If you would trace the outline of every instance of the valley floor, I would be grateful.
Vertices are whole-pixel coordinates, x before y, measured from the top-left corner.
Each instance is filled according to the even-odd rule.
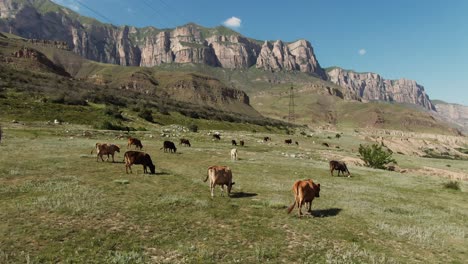
[[[65,125],[9,124],[3,127],[4,135],[0,149],[0,263],[7,263],[149,263],[262,263],[267,262],[308,263],[464,263],[468,258],[468,183],[461,180],[461,192],[444,188],[449,179],[434,173],[423,173],[425,168],[456,173],[463,178],[468,174],[467,160],[432,159],[394,153],[395,158],[406,173],[370,169],[349,163],[352,178],[331,176],[328,170],[328,159],[335,157],[356,160],[359,143],[368,143],[365,136],[345,131],[339,139],[335,137],[336,132],[318,131],[290,136],[246,131],[221,131],[222,141],[214,142],[206,130],[197,133],[159,130],[132,133],[143,141],[144,150],[151,155],[156,166],[157,175],[145,175],[140,165],[134,165],[132,174],[126,174],[122,156],[126,149],[126,134],[119,138],[119,132],[89,130],[81,126]],[[321,184],[321,196],[312,203],[313,216],[298,218],[296,209],[289,216],[285,210],[293,201],[291,188],[295,180],[311,178]],[[205,178],[210,165],[229,165],[232,169],[235,183],[232,197],[222,197],[219,188],[212,200]],[[90,154],[96,142],[120,143],[122,150],[116,157],[116,163],[96,161],[95,154]],[[230,161],[231,139],[244,140],[246,147],[237,147],[240,160]],[[163,140],[173,140],[177,145],[177,154],[164,153],[161,149]],[[192,147],[178,146],[180,137],[191,139]],[[299,142],[299,146],[283,144],[287,137]],[[271,136],[272,142],[262,142],[263,136]],[[160,137],[163,132],[172,137]],[[326,141],[331,147],[322,146]]]

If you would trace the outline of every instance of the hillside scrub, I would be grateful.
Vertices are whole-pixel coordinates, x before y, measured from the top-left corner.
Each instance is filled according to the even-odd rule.
[[[385,169],[385,165],[391,162],[397,163],[396,162],[392,157],[392,152],[388,150],[387,151],[383,150],[381,145],[375,144],[370,145],[372,146],[366,145],[364,146],[360,144],[359,149],[359,154],[364,161],[366,165],[366,166],[379,169]]]

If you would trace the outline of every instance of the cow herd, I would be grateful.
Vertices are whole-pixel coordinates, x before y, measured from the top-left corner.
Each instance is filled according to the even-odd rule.
[[[308,212],[311,213],[312,201],[316,198],[320,197],[320,184],[310,179],[305,180],[299,180],[295,182],[292,189],[294,194],[294,203],[288,207],[288,215],[297,205],[298,211],[298,215],[302,217],[302,206],[308,206]],[[131,150],[124,153],[124,158],[126,173],[132,173],[131,165],[142,165],[145,173],[155,174],[155,166],[149,154],[142,152],[143,145],[139,139],[128,137],[127,149],[133,146],[141,151],[136,151]],[[210,179],[210,188],[211,196],[214,197],[214,191],[216,184],[220,186],[224,195],[224,186],[226,186],[228,196],[230,196],[231,190],[234,184],[231,169],[226,166],[210,166],[207,172],[207,176],[204,182]],[[103,156],[107,156],[107,162],[112,156],[112,162],[115,162],[114,158],[115,152],[120,152],[120,147],[114,144],[104,143],[96,143],[95,148],[97,155],[95,160],[99,162],[99,158],[104,162]],[[338,171],[338,175],[347,173],[347,176],[350,177],[350,173],[344,161],[331,160],[329,164],[330,173],[333,177],[333,171]],[[174,143],[170,141],[164,141],[161,150],[171,153],[176,153],[177,149]],[[230,154],[232,161],[238,161],[238,153],[236,148],[232,148]],[[180,141],[180,145],[191,147],[191,142],[183,137]],[[221,138],[219,134],[213,134],[213,140],[220,140]],[[294,142],[290,139],[283,141],[288,145]],[[271,141],[271,137],[264,137],[263,142]],[[237,142],[233,139],[231,142],[233,146],[237,146]],[[244,146],[245,142],[242,140],[239,142],[240,146]],[[294,144],[298,145],[297,140]],[[90,152],[93,153],[94,149]]]

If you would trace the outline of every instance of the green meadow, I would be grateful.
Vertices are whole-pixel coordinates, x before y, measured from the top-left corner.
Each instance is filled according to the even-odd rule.
[[[468,185],[461,181],[459,190],[444,187],[448,179],[411,173],[400,173],[348,165],[353,177],[330,176],[325,154],[358,157],[354,151],[362,141],[346,129],[338,140],[331,132],[318,131],[288,135],[281,131],[235,130],[221,130],[221,142],[213,141],[207,129],[201,129],[196,133],[184,131],[175,126],[154,126],[145,131],[131,132],[131,135],[141,139],[146,153],[150,154],[156,166],[156,175],[143,174],[142,165],[134,165],[132,174],[126,174],[122,155],[127,149],[125,132],[95,130],[83,125],[48,125],[43,122],[10,123],[4,122],[0,152],[0,259],[1,263],[276,263],[465,263],[468,258]],[[296,208],[289,216],[285,210],[294,201],[291,188],[295,180],[311,178],[322,185],[320,197],[313,202],[312,214],[298,218]],[[235,183],[231,197],[222,196],[219,186],[211,199],[208,182],[203,182],[210,165],[229,165],[232,169]],[[430,159],[395,155],[397,162],[415,167],[434,162],[458,170],[466,169],[466,161]],[[116,163],[96,161],[96,155],[90,153],[96,142],[109,142],[121,145],[121,152],[116,154]],[[238,148],[240,160],[230,161],[231,139],[244,140],[246,145]],[[176,154],[165,153],[160,149],[164,140],[174,141],[178,148]],[[178,146],[181,137],[190,139],[192,147]],[[299,142],[299,146],[283,144],[287,137]],[[271,136],[272,142],[262,142],[263,136]],[[326,148],[323,141],[336,147]]]

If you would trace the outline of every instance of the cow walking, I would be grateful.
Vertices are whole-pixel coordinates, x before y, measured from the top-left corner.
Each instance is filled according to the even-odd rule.
[[[128,168],[132,174],[132,170],[131,167],[132,165],[137,164],[143,165],[144,171],[144,173],[147,173],[147,166],[152,174],[155,174],[155,167],[149,154],[143,152],[135,151],[126,151],[124,155],[124,159],[126,168],[126,172],[128,175]]]
[[[232,146],[237,146],[237,144],[236,140],[232,140],[232,142],[231,140]]]
[[[292,139],[286,139],[284,142],[286,142],[284,143],[289,145],[292,144]]]
[[[329,163],[329,165],[331,176],[333,176],[333,171],[336,170],[338,171],[338,176],[340,175],[340,171],[344,176],[344,174],[346,171],[349,178],[351,176],[346,164],[342,161],[331,160]]]
[[[224,185],[228,186],[227,187],[227,192],[229,197],[232,187],[235,183],[236,182],[232,182],[232,172],[230,168],[226,166],[210,166],[208,169],[207,176],[205,180],[203,181],[206,182],[209,177],[210,181],[210,185],[211,197],[214,197],[214,190],[216,185],[220,185],[222,190],[222,196],[224,193]]]
[[[295,205],[297,205],[299,218],[302,216],[302,206],[308,203],[308,212],[311,213],[312,202],[315,198],[319,198],[320,188],[320,184],[316,184],[310,178],[306,180],[299,180],[294,183],[293,188],[294,196],[295,200],[293,204],[288,208],[288,214],[293,210]]]

